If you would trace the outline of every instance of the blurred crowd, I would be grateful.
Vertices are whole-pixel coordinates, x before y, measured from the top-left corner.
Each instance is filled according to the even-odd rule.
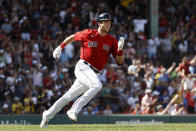
[[[148,0],[132,0],[122,1],[118,0],[114,1],[108,0],[59,0],[55,1],[49,0],[0,0],[0,101],[0,114],[31,114],[35,113],[39,114],[50,107],[55,101],[69,89],[75,79],[74,74],[74,67],[79,58],[80,43],[73,43],[68,45],[63,49],[62,54],[59,60],[52,59],[52,51],[68,36],[78,31],[88,28],[97,28],[96,17],[103,12],[108,12],[113,14],[114,21],[110,33],[118,39],[122,35],[126,40],[124,49],[125,59],[122,67],[117,66],[111,56],[109,62],[99,76],[103,84],[103,88],[90,103],[85,106],[81,113],[85,115],[108,114],[166,114],[177,115],[192,114],[196,113],[196,28],[196,0],[169,0],[159,1],[159,36],[150,35],[149,30],[149,13]],[[59,112],[64,114],[73,102],[71,102]]]

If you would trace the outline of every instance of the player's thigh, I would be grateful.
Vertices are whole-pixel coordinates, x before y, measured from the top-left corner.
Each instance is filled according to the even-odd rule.
[[[75,74],[77,79],[84,84],[89,87],[100,87],[102,86],[97,74],[87,65],[82,62],[78,62],[75,69]]]

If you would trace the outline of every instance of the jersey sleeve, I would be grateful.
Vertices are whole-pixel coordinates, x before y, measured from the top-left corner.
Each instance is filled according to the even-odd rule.
[[[111,52],[114,58],[116,58],[118,46],[118,42],[115,38],[113,41],[114,43],[111,49]]]
[[[75,33],[74,40],[77,42],[78,41],[82,42],[83,40],[84,42],[90,32],[89,29],[88,29]]]

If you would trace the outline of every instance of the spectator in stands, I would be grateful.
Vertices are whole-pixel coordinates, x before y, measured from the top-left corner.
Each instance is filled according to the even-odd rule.
[[[108,115],[112,114],[113,113],[111,109],[110,105],[106,105],[106,107],[104,111],[103,110],[103,114]]]
[[[142,99],[141,104],[141,108],[142,114],[148,114],[149,113],[153,100],[152,102],[152,98],[151,94],[152,90],[150,89],[146,89],[145,91],[145,95]]]
[[[156,57],[157,51],[157,47],[158,47],[160,43],[159,38],[154,35],[152,35],[152,36],[148,41],[148,56],[150,59],[154,58],[152,59],[156,59],[157,55]]]
[[[15,114],[20,114],[24,112],[24,108],[22,103],[20,101],[19,97],[14,97],[14,103],[12,105],[12,113]]]
[[[4,103],[2,109],[3,107],[2,114],[10,114],[9,108],[8,104]]]
[[[3,31],[7,34],[11,34],[10,33],[12,30],[12,26],[8,18],[6,18],[4,23],[2,24],[1,29]]]

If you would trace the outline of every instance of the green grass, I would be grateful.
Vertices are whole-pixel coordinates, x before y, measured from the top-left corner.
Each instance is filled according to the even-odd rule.
[[[196,124],[132,124],[126,125],[104,124],[66,124],[64,125],[50,125],[46,128],[43,129],[38,126],[40,125],[0,125],[0,131],[196,131]]]

